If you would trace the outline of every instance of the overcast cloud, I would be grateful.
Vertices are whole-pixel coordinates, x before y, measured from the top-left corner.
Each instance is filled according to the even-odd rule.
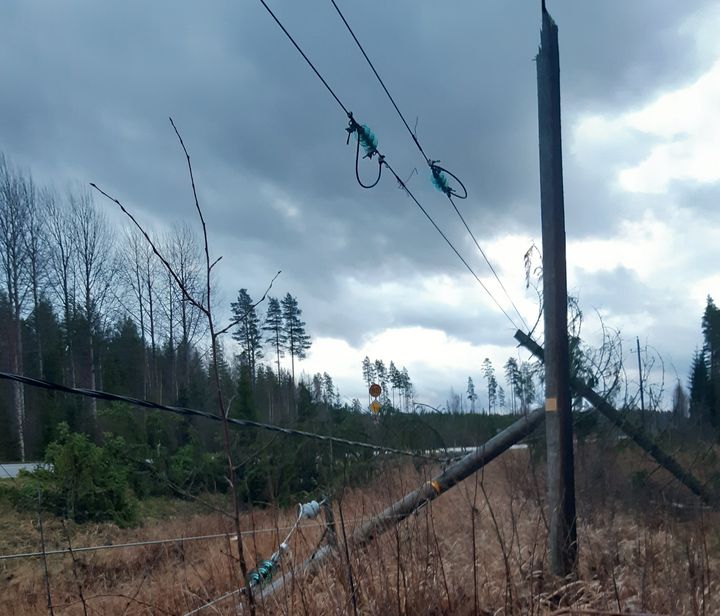
[[[303,370],[331,372],[345,397],[362,396],[360,363],[365,354],[406,365],[423,402],[442,403],[450,386],[463,390],[468,375],[480,380],[480,362],[489,355],[498,365],[514,354],[513,328],[389,176],[370,192],[358,187],[354,177],[354,148],[345,145],[345,116],[256,0],[205,3],[6,0],[0,6],[0,38],[5,60],[0,66],[0,149],[44,183],[95,182],[131,206],[143,222],[156,229],[193,217],[191,195],[180,151],[166,118],[173,115],[190,149],[216,255],[225,255],[217,274],[221,295],[229,302],[241,286],[258,296],[277,269],[284,270],[275,292],[296,294],[316,344]],[[712,2],[554,0],[548,5],[560,29],[569,285],[589,316],[595,308],[630,341],[636,336],[658,348],[686,379],[690,355],[700,342],[699,322],[707,293],[720,300],[719,126],[714,116],[720,105],[720,12]],[[540,246],[535,56],[539,42],[540,2],[344,1],[340,4],[410,122],[415,122],[424,149],[464,180],[471,197],[459,204],[527,320],[534,322],[537,310],[533,294],[524,289],[523,254],[534,240]],[[381,149],[402,176],[419,171],[408,184],[508,310],[508,305],[443,197],[431,187],[425,165],[328,0],[269,2],[357,118],[377,132]],[[375,167],[367,164],[360,172],[371,176]],[[585,329],[592,340],[599,327]]]

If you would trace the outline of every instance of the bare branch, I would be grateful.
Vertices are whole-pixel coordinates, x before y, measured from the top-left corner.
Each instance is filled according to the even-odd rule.
[[[97,186],[92,181],[89,185],[109,200],[113,202],[120,207],[121,211],[130,219],[143,236],[150,246],[154,253],[161,261],[176,283],[187,300],[200,311],[207,316],[208,311],[203,305],[190,295],[166,258],[162,255],[149,235],[139,223],[135,217],[129,212],[119,200],[113,197]]]
[[[223,258],[222,255],[219,257],[211,264],[209,269],[212,270],[222,259]]]

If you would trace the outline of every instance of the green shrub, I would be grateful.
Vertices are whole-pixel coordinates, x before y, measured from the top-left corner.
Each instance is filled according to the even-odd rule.
[[[7,492],[10,500],[18,509],[36,510],[38,506],[38,490],[42,493],[43,508],[57,515],[67,517],[78,522],[111,520],[122,527],[136,523],[137,513],[137,502],[129,483],[129,467],[124,461],[123,452],[125,445],[122,438],[109,438],[103,447],[96,446],[83,434],[70,432],[66,423],[58,425],[58,438],[47,446],[45,458],[48,467],[41,467],[32,472],[23,471]]]
[[[183,446],[169,458],[167,471],[168,479],[185,491],[194,494],[210,491],[224,491],[228,488],[226,478],[227,466],[222,456],[204,451],[196,444],[190,443]]]

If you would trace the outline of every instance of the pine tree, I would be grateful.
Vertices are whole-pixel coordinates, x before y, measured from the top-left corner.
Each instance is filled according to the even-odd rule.
[[[317,404],[322,403],[323,395],[323,378],[320,373],[316,373],[313,377],[312,382],[312,401]]]
[[[399,374],[399,379],[402,393],[404,400],[404,408],[406,412],[412,407],[414,396],[414,388],[409,376],[409,374],[406,367],[403,367]]]
[[[363,378],[367,386],[368,390],[368,404],[370,404],[371,398],[369,392],[369,388],[374,381],[375,373],[373,364],[367,355],[362,362],[362,368]]]
[[[475,387],[472,378],[468,376],[467,392],[466,390],[468,400],[470,400],[471,410],[472,413],[475,413],[475,403],[478,397],[475,391]]]
[[[487,381],[488,401],[488,412],[492,413],[494,407],[496,407],[497,391],[498,384],[494,375],[495,371],[489,358],[485,358],[483,362],[483,374]]]
[[[688,397],[679,379],[673,391],[672,402],[672,413],[675,420],[680,420],[686,418],[688,413]]]
[[[536,396],[535,375],[536,366],[528,362],[522,362],[519,367],[519,373],[518,390],[521,404],[520,408],[521,412],[525,413],[529,411],[530,406],[533,402]]]
[[[520,374],[517,361],[512,357],[507,360],[504,367],[505,371],[506,381],[510,389],[511,412],[516,412],[517,408],[516,400],[519,398],[519,394]]]
[[[239,290],[237,301],[231,304],[233,318],[238,322],[231,337],[240,343],[241,354],[247,364],[251,381],[254,385],[258,358],[262,358],[262,339],[260,333],[260,321],[252,299],[245,288]]]
[[[305,330],[306,323],[300,319],[302,312],[298,305],[297,299],[288,292],[281,303],[282,307],[282,313],[283,329],[285,336],[284,348],[290,353],[291,359],[291,371],[293,385],[295,382],[294,363],[296,358],[299,360],[306,358],[306,352],[311,346],[311,339]]]
[[[283,325],[283,319],[280,301],[276,298],[272,297],[268,297],[268,306],[264,323],[262,327],[263,331],[267,332],[265,340],[267,343],[272,345],[275,350],[276,355],[277,375],[280,376],[280,358],[284,356],[284,348],[287,341]]]
[[[327,405],[332,405],[334,401],[335,397],[335,387],[331,376],[326,372],[324,372],[322,378],[322,392],[323,402]]]
[[[375,360],[374,365],[375,374],[378,384],[382,387],[381,402],[387,402],[388,398],[387,393],[387,371],[384,362],[381,360]]]
[[[395,409],[395,391],[402,388],[402,376],[396,367],[392,359],[389,366],[389,380],[392,392],[392,405]]]

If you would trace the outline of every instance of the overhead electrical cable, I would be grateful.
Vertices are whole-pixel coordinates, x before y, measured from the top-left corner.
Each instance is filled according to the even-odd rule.
[[[356,176],[360,185],[366,188],[375,186],[379,181],[382,168],[387,167],[391,172],[400,186],[412,199],[454,252],[476,280],[510,322],[515,329],[520,329],[500,303],[441,229],[427,211],[410,191],[407,186],[387,162],[385,156],[381,154],[377,147],[377,139],[367,126],[359,124],[309,58],[272,10],[264,0],[259,0],[263,6],[323,84],[350,120],[347,128],[348,138],[353,134],[357,135],[358,142],[356,156]],[[362,183],[359,178],[357,166],[360,144],[365,148],[365,157],[370,158],[377,154],[379,163],[379,171],[378,178],[369,186]],[[444,186],[447,194],[461,198],[465,198],[468,194],[463,185],[464,195],[460,195],[448,187],[444,172],[457,180],[456,176],[436,164],[440,161],[432,161],[426,157],[418,141],[414,139],[432,169],[435,186]],[[403,116],[393,101],[399,114]]]
[[[431,170],[433,185],[448,197],[453,207],[494,276],[517,314],[528,330],[530,329],[522,314],[509,294],[498,274],[453,200],[452,197],[463,199],[467,198],[467,191],[463,183],[453,173],[438,165],[439,160],[432,160],[425,152],[417,137],[416,132],[411,129],[405,117],[352,28],[337,4],[335,0],[330,1],[373,72],[415,144]],[[449,186],[446,175],[450,176],[455,179],[463,190],[462,194],[457,193],[454,189]]]
[[[221,416],[205,411],[162,404],[150,401],[112,393],[91,389],[71,387],[43,380],[5,372],[0,372],[0,379],[18,382],[34,387],[102,400],[122,402],[139,407],[168,412],[180,415],[201,417],[215,421],[224,421]],[[327,442],[332,442],[353,447],[369,449],[378,452],[390,453],[440,462],[446,462],[446,458],[418,453],[375,444],[357,441],[321,434],[245,419],[226,417],[226,421],[232,425],[260,429]]]
[[[509,321],[514,326],[519,329],[512,318],[502,306],[464,258],[426,210],[415,196],[409,189],[405,183],[397,174],[389,164],[385,160],[384,164],[394,177],[400,186],[412,200],[425,216],[465,266],[471,274],[486,292],[496,305]]]
[[[454,209],[477,248],[480,253],[487,264],[516,313],[529,332],[531,328],[527,322],[511,297],[494,267],[471,230],[465,219],[455,203],[452,196],[448,195],[448,198]]]

